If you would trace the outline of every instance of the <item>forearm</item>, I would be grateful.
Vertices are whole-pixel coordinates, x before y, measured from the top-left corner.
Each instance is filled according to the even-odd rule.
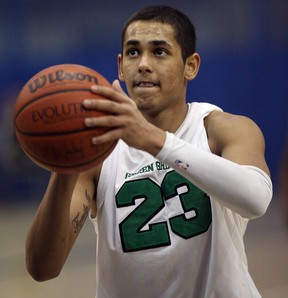
[[[71,231],[70,209],[71,199],[77,176],[69,176],[53,174],[50,181],[46,192],[37,212],[26,241],[26,260],[27,268],[30,273],[35,279],[39,280],[52,278],[58,275],[62,268],[71,248],[70,229]]]
[[[247,218],[254,218],[264,214],[269,204],[272,197],[272,184],[269,176],[256,167],[242,166],[211,153],[203,151],[184,141],[179,139],[172,134],[168,134],[163,149],[157,154],[156,158],[170,166],[194,184],[219,202],[224,206],[234,211]],[[181,160],[181,166],[186,165],[186,169],[178,167]]]

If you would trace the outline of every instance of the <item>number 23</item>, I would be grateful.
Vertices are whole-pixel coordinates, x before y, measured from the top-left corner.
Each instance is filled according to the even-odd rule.
[[[173,217],[169,219],[171,230],[180,237],[187,239],[194,237],[207,231],[210,225],[212,220],[210,198],[201,190],[189,181],[174,171],[170,171],[165,176],[160,186],[148,178],[138,180],[126,181],[116,195],[116,204],[118,208],[126,207],[135,205],[135,200],[141,198],[145,200],[127,216],[119,225],[122,246],[124,252],[130,252],[171,245],[167,221],[150,224],[148,230],[141,230],[159,211],[165,207],[165,200],[168,200],[178,195],[183,209],[184,213]],[[188,219],[186,218],[185,213],[193,210],[194,216]],[[185,190],[184,192],[179,189]]]

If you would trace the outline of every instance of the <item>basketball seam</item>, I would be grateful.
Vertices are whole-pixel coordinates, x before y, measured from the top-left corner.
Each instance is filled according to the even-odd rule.
[[[80,133],[84,131],[91,131],[95,129],[94,127],[89,128],[83,127],[85,128],[71,131],[66,131],[52,132],[42,133],[44,132],[39,133],[35,132],[25,132],[19,129],[15,123],[15,127],[19,133],[20,133],[24,136],[37,137],[45,137],[56,136],[74,134]]]
[[[44,162],[39,159],[39,158],[34,156],[33,154],[29,153],[28,156],[31,156],[32,160],[33,159],[45,167],[45,166],[49,167],[50,166],[56,168],[60,170],[62,169],[66,169],[84,166],[90,163],[93,163],[100,159],[116,145],[114,141],[102,154],[97,156],[96,158],[80,163],[77,164],[77,163],[69,165],[61,165],[61,166],[55,163],[51,162]],[[22,147],[23,151],[26,151],[23,149]],[[76,171],[77,173],[77,170]]]

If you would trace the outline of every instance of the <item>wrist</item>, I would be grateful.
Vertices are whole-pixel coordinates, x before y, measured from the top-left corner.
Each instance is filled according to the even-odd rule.
[[[158,128],[151,130],[150,134],[149,132],[148,141],[144,146],[148,146],[144,150],[154,156],[157,156],[162,149],[165,143],[166,139],[166,132]]]
[[[62,174],[54,172],[52,172],[51,175],[51,182],[55,185],[60,189],[66,189],[64,190],[74,189],[74,187],[76,184],[77,180],[79,176],[79,173],[67,174]]]

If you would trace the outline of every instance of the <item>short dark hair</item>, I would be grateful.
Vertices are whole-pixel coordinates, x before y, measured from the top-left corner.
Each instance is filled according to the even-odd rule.
[[[127,27],[132,23],[138,21],[153,21],[171,25],[174,30],[176,39],[180,46],[182,51],[182,57],[185,63],[187,58],[196,52],[196,35],[195,28],[190,19],[185,14],[178,10],[174,8],[168,6],[160,5],[155,5],[153,6],[148,6],[141,9],[131,16],[128,20],[124,26],[122,30],[122,50]]]

